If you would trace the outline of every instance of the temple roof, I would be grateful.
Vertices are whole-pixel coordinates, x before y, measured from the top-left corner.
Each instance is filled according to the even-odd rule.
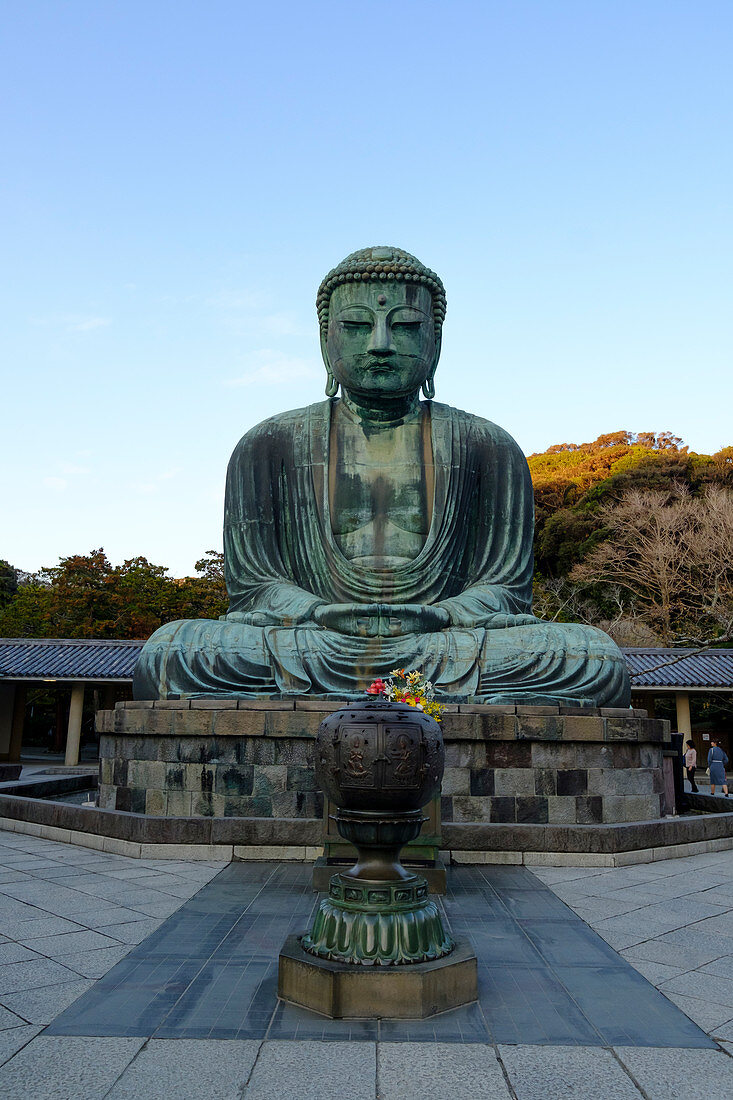
[[[708,649],[701,652],[697,649],[649,648],[623,648],[623,652],[632,680],[632,688],[644,687],[677,688],[706,688],[731,691],[733,687],[733,649]]]
[[[67,681],[79,680],[90,681],[130,681],[138,655],[144,644],[142,640],[52,639],[25,638],[17,639],[0,639],[0,680],[38,680],[57,679]]]

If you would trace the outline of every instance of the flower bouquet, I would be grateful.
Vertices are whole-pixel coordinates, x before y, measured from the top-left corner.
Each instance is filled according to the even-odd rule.
[[[421,671],[415,670],[406,673],[403,668],[390,671],[389,678],[385,680],[378,678],[366,689],[368,694],[376,696],[381,695],[391,702],[402,702],[421,710],[437,721],[441,721],[444,706],[434,700],[434,687],[431,681],[425,679]]]

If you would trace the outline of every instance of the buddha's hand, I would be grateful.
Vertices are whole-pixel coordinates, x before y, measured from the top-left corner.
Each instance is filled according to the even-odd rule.
[[[457,600],[449,599],[446,603],[446,609],[449,613],[451,626],[472,629],[502,629],[535,624],[540,621],[534,616],[526,613],[513,614],[503,609],[498,596],[490,592],[483,591],[480,599],[472,597]]]
[[[267,610],[258,610],[250,612],[229,612],[224,618],[229,622],[233,622],[262,627],[267,626],[276,626],[283,625],[283,617]]]
[[[435,606],[418,604],[381,605],[380,636],[397,636],[413,633],[424,634],[436,632],[447,628],[450,624],[450,616],[446,609]]]
[[[443,629],[449,625],[449,615],[445,609],[421,604],[377,604],[363,605],[341,604],[328,604],[317,607],[312,618],[318,625],[336,632],[353,636],[374,637],[389,637],[412,633],[430,633]]]
[[[528,614],[511,614],[502,612],[488,615],[484,621],[477,624],[487,629],[503,629],[528,625],[535,625],[540,621],[535,616]]]

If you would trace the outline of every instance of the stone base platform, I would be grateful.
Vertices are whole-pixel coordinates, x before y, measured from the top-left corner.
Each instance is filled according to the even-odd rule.
[[[320,820],[325,808],[315,780],[314,753],[316,731],[323,717],[339,707],[339,700],[303,699],[247,699],[227,698],[118,703],[113,712],[99,712],[97,726],[100,736],[99,807],[155,816]],[[579,710],[575,708],[454,704],[446,708],[442,723],[446,754],[441,810],[442,823],[585,825],[653,820],[674,809],[664,804],[663,750],[669,739],[669,724],[630,710]]]
[[[0,792],[0,829],[141,859],[314,862],[321,854],[322,824],[321,820],[236,818],[174,818],[100,809]],[[454,864],[502,864],[536,866],[618,867],[733,849],[733,812],[703,812],[648,821],[598,825],[445,825],[443,857]]]
[[[101,808],[85,807],[0,791],[0,827],[141,858],[314,861],[323,854],[324,830],[322,806],[313,775],[313,741],[321,718],[339,705],[338,700],[242,700],[230,699],[121,704],[115,711],[99,712]],[[716,803],[686,816],[659,816],[673,810],[663,796],[663,762],[669,723],[646,719],[641,711],[572,711],[555,708],[452,706],[443,718],[447,763],[443,788],[441,856],[454,863],[558,864],[611,867],[733,848],[733,814]]]
[[[291,935],[286,940],[279,957],[278,997],[333,1019],[423,1019],[477,1000],[477,959],[466,944],[458,944],[451,954],[435,961],[399,966],[357,966],[321,959],[304,951],[297,936]]]

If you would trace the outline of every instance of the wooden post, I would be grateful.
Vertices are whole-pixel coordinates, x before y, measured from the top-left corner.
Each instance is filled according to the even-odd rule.
[[[66,744],[65,759],[65,765],[72,766],[79,764],[79,758],[84,695],[84,683],[76,683],[72,687]]]
[[[677,732],[682,734],[687,739],[691,737],[691,725],[689,699],[689,694],[686,692],[675,692]]]
[[[25,684],[17,684],[15,694],[12,725],[9,752],[9,761],[13,763],[19,763],[21,758],[22,741],[24,728],[27,689]]]

